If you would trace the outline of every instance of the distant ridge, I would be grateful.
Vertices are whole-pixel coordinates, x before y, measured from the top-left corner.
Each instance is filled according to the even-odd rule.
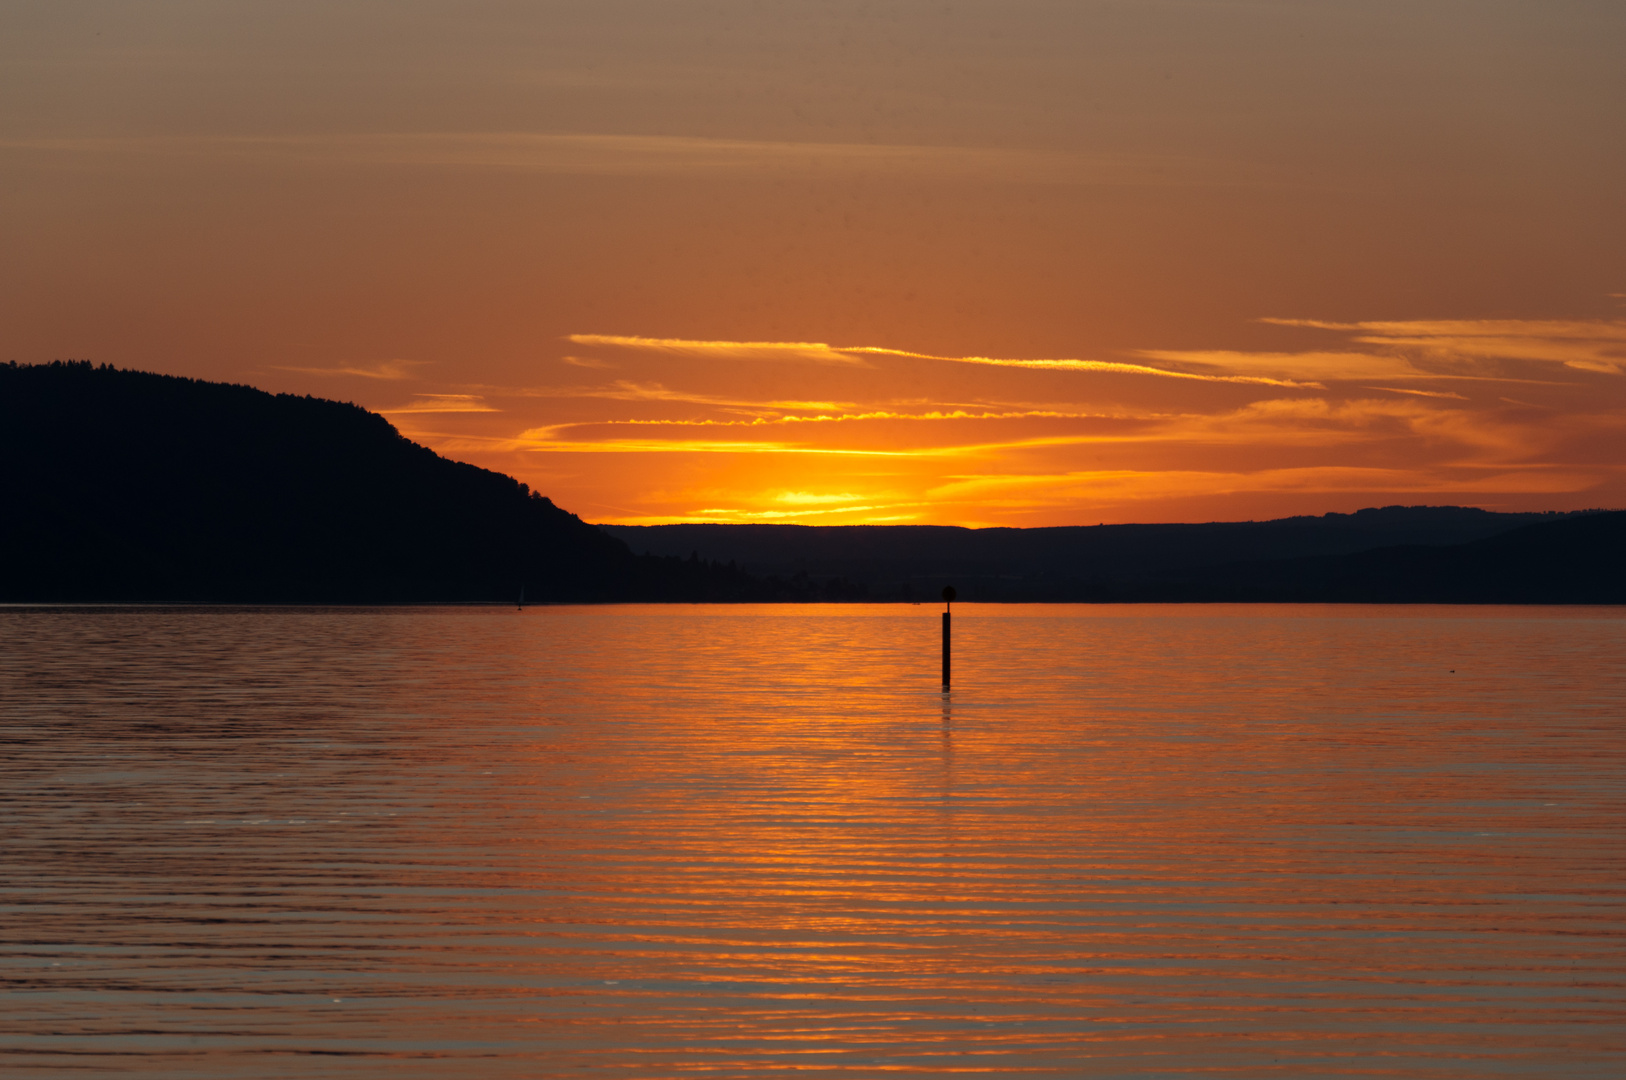
[[[39,366],[0,365],[0,601],[317,602],[516,601],[522,587],[528,601],[693,600],[757,598],[755,581],[733,570],[679,560],[642,557],[508,476],[445,459],[401,436],[384,418],[351,404],[168,376],[62,362]]]
[[[1267,601],[1499,603],[1626,603],[1626,513],[1500,514],[1459,507],[1394,507],[1263,522],[977,530],[932,526],[817,527],[760,525],[591,526],[506,475],[445,459],[401,436],[384,418],[352,404],[75,362],[0,367],[0,602],[146,601],[292,603],[514,602],[523,588],[527,602],[929,600],[952,581],[965,601]]]
[[[1349,555],[1240,563],[1207,568],[1171,580],[1164,586],[1184,599],[1206,598],[1214,600],[1389,603],[1626,604],[1626,511],[1577,515],[1531,524],[1467,544],[1438,547],[1415,545],[1379,548]]]
[[[601,526],[637,551],[732,560],[749,572],[810,584],[831,581],[875,599],[930,600],[945,581],[953,581],[964,600],[1114,602],[1163,601],[1626,603],[1619,552],[1626,551],[1626,513],[1504,514],[1463,507],[1392,506],[1342,514],[1251,522],[975,530],[940,526],[849,526],[733,525]]]

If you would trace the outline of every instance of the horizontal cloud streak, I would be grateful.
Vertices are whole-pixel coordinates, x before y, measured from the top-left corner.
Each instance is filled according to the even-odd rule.
[[[1365,467],[1325,466],[1237,472],[1178,470],[1141,471],[1123,470],[1030,475],[992,475],[961,477],[927,492],[935,500],[977,502],[1014,498],[1030,506],[1037,500],[1056,502],[1079,501],[1146,501],[1181,497],[1285,492],[1318,494],[1353,493],[1424,495],[1447,493],[1542,494],[1582,491],[1596,483],[1595,475],[1542,467],[1514,469],[1486,476],[1456,476],[1448,470],[1389,469]]]
[[[705,357],[750,360],[795,360],[823,363],[867,366],[867,361],[822,343],[714,341],[590,334],[572,334],[566,339],[575,344],[663,352]]]
[[[1463,395],[1451,392],[1423,390],[1419,389],[1386,387],[1368,387],[1367,389],[1399,394],[1448,400],[1468,401]]]
[[[358,366],[320,367],[272,365],[272,370],[329,377],[356,377],[374,380],[397,381],[417,377],[416,369],[426,364],[422,361],[392,360],[369,366]]]
[[[515,442],[516,448],[541,452],[665,454],[781,454],[880,457],[910,457],[954,452],[947,450],[893,450],[811,446],[803,444],[755,441],[669,440],[654,439],[642,440],[617,439],[568,441],[552,438],[551,434],[531,430],[523,433]]]
[[[1270,324],[1344,332],[1360,343],[1412,351],[1434,360],[1493,359],[1561,364],[1572,369],[1608,374],[1626,374],[1626,320],[1435,320],[1338,322],[1269,318],[1260,321]]]
[[[517,396],[536,398],[569,399],[596,399],[631,402],[687,404],[724,409],[737,413],[770,414],[782,411],[823,411],[861,408],[860,404],[849,402],[784,400],[780,399],[757,400],[735,396],[724,396],[671,389],[659,383],[641,383],[631,380],[619,379],[605,386],[543,387],[526,388],[512,392]]]
[[[878,347],[854,347],[841,350],[847,352],[895,356],[958,363],[1041,370],[1094,372],[1147,375],[1215,382],[1246,383],[1286,387],[1301,386],[1319,388],[1319,384],[1309,384],[1258,375],[1221,375],[1185,372],[1121,362],[1074,359],[1004,359],[975,356],[946,356],[916,353]]]
[[[532,478],[566,477],[605,521],[953,522],[982,525],[1050,525],[1103,520],[1177,520],[1198,515],[1276,516],[1397,502],[1455,501],[1506,509],[1611,505],[1626,497],[1626,385],[1607,374],[1576,371],[1574,361],[1611,362],[1625,336],[1619,323],[1451,320],[1337,324],[1274,320],[1341,336],[1332,349],[1142,349],[1122,360],[1000,358],[807,341],[737,340],[610,334],[570,334],[572,385],[532,387],[452,386],[391,413],[406,423],[414,412],[440,413],[439,432],[419,434],[438,447],[506,458],[505,467]],[[489,402],[520,418],[502,439],[478,435],[469,403]],[[1521,385],[1520,402],[1499,398],[1504,382]]]
[[[1420,377],[1424,375],[1401,358],[1358,353],[1332,352],[1289,353],[1281,352],[1247,352],[1224,350],[1169,350],[1141,349],[1135,355],[1166,362],[1217,368],[1232,373],[1228,378],[1239,379],[1244,375],[1263,381],[1270,378],[1278,385],[1312,385],[1321,388],[1321,380],[1339,381]]]
[[[1150,154],[1087,154],[1002,147],[732,139],[674,135],[510,132],[399,132],[277,136],[209,135],[0,139],[0,151],[52,154],[153,155],[216,158],[279,159],[295,163],[344,163],[417,167],[497,169],[544,173],[599,175],[894,175],[915,180],[957,180],[1166,188],[1256,186],[1278,182],[1258,166],[1230,160]]]
[[[1179,371],[1131,363],[1078,359],[1009,359],[974,356],[935,355],[874,346],[839,346],[810,342],[750,342],[714,341],[589,334],[572,334],[567,338],[571,343],[733,359],[757,359],[868,366],[867,355],[1034,370],[1143,375],[1192,380],[1288,387],[1321,388],[1319,383],[1306,383],[1256,374],[1213,374]],[[1168,354],[1182,358],[1187,354]]]
[[[1359,399],[1333,403],[1318,398],[1261,400],[1225,413],[1128,416],[1058,411],[901,413],[883,409],[862,413],[730,420],[706,417],[685,419],[619,418],[568,423],[527,431],[516,445],[552,451],[648,453],[658,446],[668,453],[840,453],[878,456],[986,458],[1010,451],[1096,446],[1331,448],[1422,437],[1453,448],[1456,464],[1504,462],[1541,448],[1545,439],[1526,424],[1499,422],[1409,399]],[[918,445],[885,447],[862,444],[857,429],[840,444],[766,441],[743,435],[753,429],[843,424],[880,433],[895,422],[941,426]],[[628,439],[614,432],[625,427],[710,430],[741,429],[741,439],[674,435],[664,439]],[[1044,420],[1063,425],[1059,431],[1001,436],[977,431],[978,424],[1006,425],[1017,420]]]
[[[748,419],[620,419],[597,422],[607,426],[625,425],[640,426],[733,426],[748,427],[818,423],[830,423],[886,420],[930,422],[952,420],[1069,419],[1124,419],[1114,414],[1070,412],[1053,410],[985,411],[976,412],[965,410],[914,412],[904,412],[881,409],[861,412],[841,413],[817,413],[810,415],[759,416]]]
[[[456,394],[415,394],[420,400],[404,406],[384,407],[377,410],[385,415],[425,413],[481,413],[502,411],[485,403],[484,399],[478,395]]]

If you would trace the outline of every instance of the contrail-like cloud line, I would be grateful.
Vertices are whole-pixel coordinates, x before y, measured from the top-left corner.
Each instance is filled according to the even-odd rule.
[[[1144,375],[1208,382],[1248,384],[1290,388],[1325,389],[1319,382],[1297,381],[1260,375],[1225,375],[1184,372],[1125,362],[1074,359],[1014,359],[973,356],[948,356],[871,346],[834,346],[818,342],[731,342],[616,335],[572,334],[567,338],[571,343],[747,359],[797,359],[822,363],[866,365],[865,356],[879,356],[1046,371],[1068,371]]]
[[[1295,381],[1261,376],[1196,374],[1122,362],[1070,359],[1009,359],[972,356],[955,357],[916,353],[880,347],[843,347],[836,350],[843,353],[877,354],[949,362],[1045,370],[1085,371],[1150,375],[1210,382],[1242,383],[1283,387],[1325,389],[1320,383]]]

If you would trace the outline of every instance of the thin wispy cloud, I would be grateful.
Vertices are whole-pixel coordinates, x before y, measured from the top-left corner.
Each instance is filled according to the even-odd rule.
[[[867,345],[602,334],[569,335],[576,385],[507,388],[461,385],[415,399],[408,411],[446,412],[442,428],[466,426],[455,414],[477,395],[540,421],[479,451],[507,454],[521,472],[538,469],[592,486],[602,477],[648,476],[645,494],[623,497],[613,520],[876,522],[887,520],[952,520],[980,524],[1055,523],[1142,512],[1126,508],[1233,498],[1252,506],[1441,499],[1504,506],[1578,492],[1613,490],[1626,479],[1614,463],[1626,423],[1603,372],[1576,371],[1573,360],[1611,362],[1621,333],[1617,323],[1456,320],[1342,323],[1271,319],[1272,323],[1339,336],[1333,348],[1300,350],[1144,349],[1110,359],[1009,357],[929,353]],[[469,426],[435,438],[446,449],[477,445]],[[1517,403],[1494,394],[1525,387]]]
[[[1412,396],[1461,401],[1470,400],[1464,396],[1453,392],[1389,387],[1366,387],[1365,389]]]
[[[1465,448],[1476,445],[1502,451],[1511,444],[1505,432],[1493,438],[1473,429],[1455,432],[1453,416],[1411,401],[1358,400],[1335,403],[1312,399],[1266,399],[1222,414],[1169,415],[1141,418],[1060,412],[907,414],[882,411],[841,416],[787,417],[760,421],[641,419],[612,419],[560,424],[528,431],[520,438],[529,448],[556,451],[575,449],[597,453],[691,452],[696,453],[835,453],[899,457],[985,457],[1009,451],[1091,445],[1334,446],[1426,433],[1435,438],[1453,439]],[[839,444],[684,436],[682,429],[789,427],[868,421],[942,424],[940,435],[919,445],[878,447],[852,443]],[[1087,423],[1050,433],[1008,435],[949,425],[944,421],[991,422],[1027,418]],[[626,427],[672,429],[674,434],[663,439],[627,438],[613,432]]]
[[[733,427],[756,427],[778,425],[849,423],[872,421],[896,421],[931,422],[963,420],[1061,419],[1072,420],[1124,420],[1121,414],[1032,409],[1013,411],[1001,411],[956,409],[913,412],[875,409],[866,411],[753,417],[749,419],[619,419],[596,422],[608,426],[664,426],[683,427],[706,426]]]
[[[463,394],[417,394],[414,402],[402,406],[384,407],[377,410],[384,415],[424,413],[486,413],[502,411],[487,404],[482,396]]]
[[[573,334],[566,339],[576,344],[740,360],[771,360],[871,366],[867,357],[886,357],[1033,370],[1142,375],[1210,382],[1235,383],[1287,387],[1320,388],[1320,384],[1295,381],[1266,374],[1191,372],[1123,362],[1073,358],[1034,359],[936,355],[876,346],[836,346],[813,342],[751,342],[713,341],[609,335]],[[1170,353],[1171,357],[1187,362],[1187,354]]]
[[[1085,470],[1051,474],[974,475],[957,478],[927,491],[930,499],[946,502],[970,502],[1030,508],[1052,505],[1146,502],[1166,499],[1266,493],[1335,494],[1367,494],[1390,493],[1420,496],[1476,494],[1555,494],[1581,491],[1596,483],[1596,476],[1581,472],[1540,466],[1509,468],[1491,474],[1469,475],[1447,468],[1400,469],[1353,466],[1317,466],[1250,471],[1148,470]]]
[[[333,367],[323,367],[271,365],[274,370],[328,377],[357,377],[375,380],[392,381],[404,380],[418,377],[416,369],[425,366],[426,361],[396,360],[381,362],[370,366],[344,365]]]
[[[1159,188],[1265,186],[1284,182],[1277,172],[1240,160],[1167,154],[1062,152],[1004,147],[734,139],[697,136],[499,131],[495,132],[373,132],[315,135],[66,137],[0,140],[0,151],[42,154],[152,155],[193,158],[251,158],[299,163],[334,163],[596,175],[740,175],[809,174],[822,177],[847,174],[906,177],[912,181],[966,181],[1100,185]]]
[[[957,363],[1040,370],[1149,375],[1201,381],[1239,383],[1287,387],[1309,387],[1320,388],[1319,384],[1295,382],[1287,379],[1254,374],[1219,374],[1188,372],[1122,362],[1078,359],[1008,359],[977,356],[948,356],[917,353],[879,347],[853,347],[840,350],[851,353],[883,355]]]
[[[510,391],[516,397],[568,399],[594,399],[631,402],[685,404],[717,408],[756,415],[773,415],[783,411],[823,411],[862,408],[858,403],[768,398],[756,399],[700,393],[671,388],[657,382],[641,383],[634,380],[618,379],[607,385],[562,387],[534,387]]]
[[[1402,358],[1355,352],[1250,352],[1231,350],[1176,350],[1140,349],[1134,355],[1169,363],[1201,367],[1216,372],[1228,372],[1228,376],[1213,374],[1211,378],[1227,377],[1234,379],[1244,376],[1273,380],[1279,385],[1324,387],[1325,381],[1340,381],[1423,377],[1425,373],[1420,372]]]
[[[1626,374],[1626,320],[1432,320],[1333,322],[1303,319],[1266,318],[1259,321],[1275,325],[1343,332],[1359,343],[1382,346],[1444,363],[1468,360],[1505,360],[1560,364],[1571,369],[1607,374]]]
[[[840,350],[823,343],[714,341],[617,335],[573,334],[566,339],[575,344],[659,352],[721,359],[799,361],[818,363],[869,366],[861,356],[848,355],[853,350]]]
[[[819,446],[784,442],[703,440],[699,439],[560,439],[555,437],[554,429],[532,429],[522,433],[514,447],[530,451],[606,454],[772,454],[897,458],[946,453],[941,450],[920,451]]]

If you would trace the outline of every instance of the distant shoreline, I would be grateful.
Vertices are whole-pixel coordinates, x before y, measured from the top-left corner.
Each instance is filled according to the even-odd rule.
[[[1265,521],[974,530],[949,526],[591,525],[511,477],[441,457],[404,437],[381,416],[351,404],[75,362],[0,366],[0,504],[0,602],[49,605],[436,606],[662,603],[931,603],[952,582],[964,602],[1124,604],[1626,604],[1626,511],[1500,514],[1466,507],[1401,506]]]
[[[1073,601],[1057,600],[1011,601],[955,601],[955,608],[983,609],[1024,607],[1137,608],[1169,607],[1190,608],[1397,608],[1626,609],[1626,601],[1518,602],[1494,601],[1332,601],[1212,600]],[[463,601],[339,602],[168,601],[0,601],[0,611],[182,610],[232,611],[255,610],[275,611],[453,609],[513,609],[513,605],[497,601]],[[859,607],[872,609],[918,607],[935,614],[942,607],[926,601],[877,600],[764,600],[756,601],[634,601],[544,602],[526,606],[524,610],[578,608],[607,610],[631,608],[720,608]]]

